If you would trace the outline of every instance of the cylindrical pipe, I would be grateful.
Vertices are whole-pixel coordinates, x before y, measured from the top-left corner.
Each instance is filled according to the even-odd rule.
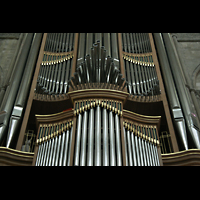
[[[87,128],[88,116],[88,112],[89,111],[85,110],[83,115],[83,119],[82,132],[81,145],[80,160],[80,166],[85,166],[86,164],[86,149],[87,133]]]
[[[131,132],[131,138],[132,148],[133,162],[134,166],[137,166],[137,160],[136,153],[135,140],[134,134],[135,133]]]
[[[128,130],[127,129],[127,134],[128,148],[129,162],[129,166],[133,166],[132,152],[131,143],[130,131]]]
[[[109,125],[110,141],[110,165],[112,166],[116,166],[116,162],[115,147],[115,142],[114,127],[114,120],[112,111],[110,109],[109,114]]]
[[[198,119],[196,116],[196,112],[192,106],[192,103],[187,90],[186,89],[184,78],[182,72],[181,66],[179,60],[178,60],[176,51],[171,37],[169,33],[162,33],[164,41],[167,52],[167,53],[171,67],[174,79],[181,104],[186,122],[186,125],[188,129],[188,132],[190,135],[196,148],[200,149],[200,144],[199,131],[194,127],[196,126],[200,129]]]
[[[61,160],[61,164],[62,166],[66,166],[67,164],[67,159],[68,151],[68,147],[69,133],[69,129],[65,131],[64,131],[63,135],[64,133],[63,137],[65,134],[65,138],[64,136],[63,139],[65,146],[64,144],[63,155],[63,159]]]
[[[108,141],[108,122],[107,109],[105,108],[103,108],[103,166],[109,166],[109,156]]]
[[[99,105],[97,105],[96,110],[95,125],[95,166],[101,166],[101,109]]]
[[[120,129],[119,118],[118,114],[115,114],[115,122],[116,138],[116,144],[117,160],[117,166],[122,166],[122,161],[121,148],[121,144],[120,133]]]
[[[94,158],[93,153],[94,155],[94,110],[93,106],[90,110],[89,115],[89,125],[88,129],[89,127],[88,138],[88,149],[87,162],[87,166],[93,166],[93,162]]]
[[[77,122],[77,126],[76,141],[75,151],[74,158],[74,166],[79,166],[79,162],[80,150],[81,134],[81,129],[82,119],[82,115],[83,114],[79,113]]]
[[[167,93],[168,98],[169,100],[169,104],[172,111],[172,117],[177,129],[177,133],[180,139],[182,144],[187,151],[188,147],[188,144],[187,137],[186,133],[185,122],[180,104],[175,86],[170,67],[167,55],[165,48],[163,39],[161,33],[154,33],[154,37],[157,50],[161,68],[164,80],[165,86]]]
[[[127,131],[126,133],[125,127],[123,127],[124,131],[124,136],[123,134],[124,138],[125,150],[125,154],[126,166],[129,166],[128,157],[127,143],[127,138],[126,140],[127,136],[126,138],[127,134]]]
[[[8,128],[8,125],[10,117],[16,97],[20,83],[22,79],[21,79],[24,69],[27,58],[33,37],[34,33],[30,33],[25,35],[23,43],[25,44],[21,47],[23,49],[20,49],[21,53],[18,60],[16,65],[15,70],[12,77],[13,80],[11,84],[7,90],[6,93],[8,92],[8,96],[6,95],[5,95],[1,106],[1,110],[6,112],[6,116],[5,114],[1,119],[1,115],[0,118],[0,125],[1,123],[3,124],[0,128],[0,143],[1,145],[3,141],[5,136],[6,136]],[[5,98],[5,102],[4,100]]]

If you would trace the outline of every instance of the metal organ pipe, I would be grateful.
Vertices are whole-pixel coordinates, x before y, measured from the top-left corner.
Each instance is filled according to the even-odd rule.
[[[125,136],[127,139],[126,145],[128,160],[127,166],[159,166],[160,164],[157,147],[155,143],[156,142],[157,144],[157,141],[155,136],[151,131],[150,133],[150,128],[146,128],[143,126],[136,125],[132,124],[130,124],[125,121],[124,126],[124,130]],[[152,132],[156,130],[155,128],[152,128]]]
[[[161,33],[154,33],[154,36],[156,47],[158,51],[158,55],[162,72],[165,85],[167,92],[168,97],[169,99],[169,103],[172,113],[173,120],[177,130],[178,137],[180,138],[181,144],[183,147],[183,148],[187,150],[188,148],[188,142],[187,138],[185,121],[180,103],[174,81],[170,68],[170,66],[165,48],[163,39]]]
[[[37,141],[38,146],[39,144],[38,153],[36,159],[35,167],[36,166],[69,166],[70,158],[70,154],[72,138],[73,125],[71,120],[70,120],[66,123],[61,122],[61,125],[55,124],[45,125],[41,125],[40,128],[39,135]]]
[[[196,148],[200,149],[200,138],[199,133],[200,135],[198,124],[199,126],[198,118],[196,118],[196,112],[192,106],[192,101],[189,97],[188,91],[186,89],[184,78],[182,73],[179,73],[182,71],[179,60],[178,60],[176,51],[172,38],[169,33],[164,33],[162,34],[170,64],[172,70],[171,71],[173,75],[175,84],[177,88],[177,92],[179,97],[183,112],[187,129],[188,129],[188,133],[192,139],[193,142]],[[194,127],[198,127],[198,130]]]

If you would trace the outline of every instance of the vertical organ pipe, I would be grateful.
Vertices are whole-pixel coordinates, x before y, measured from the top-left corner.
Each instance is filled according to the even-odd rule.
[[[99,105],[97,105],[96,110],[95,128],[95,166],[101,166],[101,110]]]
[[[89,125],[88,129],[89,127],[88,138],[88,149],[87,162],[87,166],[93,166],[93,162],[94,158],[93,160],[94,150],[94,109],[92,106],[89,112]]]
[[[30,49],[34,33],[29,33],[25,35],[23,43],[24,43],[21,50],[20,48],[21,53],[18,60],[16,65],[15,70],[13,73],[12,79],[13,79],[9,88],[8,92],[9,92],[8,96],[5,96],[3,97],[8,99],[5,102],[3,99],[3,102],[1,106],[1,111],[5,111],[6,113],[6,115],[0,116],[0,143],[1,145],[3,141],[5,136],[7,135],[8,126],[10,117],[14,104],[20,83],[22,79],[21,79],[24,69],[27,58],[29,53],[29,49]],[[10,140],[10,137],[9,137],[7,142],[6,143],[8,144]]]
[[[184,78],[182,73],[179,73],[182,71],[180,63],[177,57],[177,54],[171,37],[169,33],[163,33],[162,35],[163,37],[167,53],[169,60],[169,62],[171,66],[172,72],[177,89],[177,90],[182,108],[187,128],[188,128],[188,133],[191,137],[196,148],[200,149],[200,143],[199,132],[195,127],[194,125],[198,126],[198,120],[196,117],[196,111],[193,109],[191,100],[189,97],[189,95],[185,85]]]
[[[105,108],[103,108],[103,119],[102,117],[103,121],[103,166],[109,166],[109,156],[108,141],[108,122],[107,109]]]
[[[172,113],[173,120],[175,125],[177,129],[177,133],[185,150],[189,149],[188,148],[188,142],[187,137],[185,124],[185,120],[183,116],[182,108],[181,108],[179,100],[175,86],[170,67],[167,55],[165,48],[163,39],[161,33],[153,33],[154,37],[160,63],[160,65],[162,72],[164,80],[166,90],[169,101],[170,106]]]
[[[114,126],[114,122],[113,113],[110,109],[109,112],[109,127],[110,143],[110,165],[112,166],[116,166],[116,162],[115,149],[116,148],[115,145],[115,141]]]

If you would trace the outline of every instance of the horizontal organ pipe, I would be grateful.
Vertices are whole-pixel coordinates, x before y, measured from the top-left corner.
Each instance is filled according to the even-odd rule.
[[[114,101],[112,107],[107,101],[97,100],[92,101],[87,101],[87,106],[81,107],[76,111],[78,120],[77,121],[77,128],[75,136],[75,146],[74,165],[79,166],[117,166],[122,166],[122,153],[121,144],[120,123],[119,116],[120,112],[115,112],[116,105],[115,105]],[[89,117],[84,117],[88,114],[89,112]],[[82,148],[77,148],[78,143],[80,147]],[[79,116],[83,116],[83,118]]]
[[[38,166],[65,166],[69,166],[70,160],[70,155],[72,136],[73,127],[72,125],[72,121],[68,121],[67,123],[63,123],[60,125],[51,125],[47,126],[45,125],[40,127],[40,131],[39,136],[37,142],[39,145],[38,152],[35,165]]]

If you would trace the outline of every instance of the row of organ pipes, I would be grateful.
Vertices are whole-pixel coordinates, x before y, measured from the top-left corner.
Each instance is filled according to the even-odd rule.
[[[69,120],[70,121],[46,125],[41,125],[39,128],[39,133],[38,137],[37,142],[39,146],[37,157],[35,165],[38,166],[69,166],[70,164],[70,156],[73,127],[73,121]]]
[[[117,33],[80,33],[79,37],[76,68],[74,74],[70,74],[72,62],[72,53],[74,41],[74,34],[70,33],[56,34],[50,33],[47,36],[44,52],[44,58],[40,70],[36,89],[36,93],[44,93],[54,95],[68,92],[68,86],[74,90],[94,88],[100,88],[122,90],[127,87],[129,94],[138,95],[151,95],[159,93],[157,78],[151,54],[144,54],[151,52],[151,49],[148,34],[134,34],[134,44],[130,43],[129,36],[132,38],[132,34],[122,34],[123,38],[123,52],[140,54],[144,57],[135,56],[136,61],[130,55],[128,59],[124,59],[125,65],[126,77],[123,79],[120,68],[118,46],[118,37]],[[74,166],[123,166],[122,153],[121,129],[124,129],[126,156],[126,165],[159,165],[158,155],[154,145],[145,141],[138,136],[133,137],[127,128],[120,126],[120,119],[122,116],[121,103],[110,101],[92,100],[88,101],[75,102],[75,114],[77,118],[76,123],[73,163]],[[39,148],[36,165],[69,165],[69,154],[68,157],[68,163],[62,161],[63,157],[63,151],[68,151],[63,146],[65,131],[58,131],[58,125],[50,127],[46,127],[45,131],[40,127],[41,131],[45,136],[40,135],[38,139],[39,144]],[[140,36],[146,40],[140,45]],[[66,134],[70,134],[69,138],[73,138],[69,130]],[[137,155],[137,159],[133,156],[132,155]],[[130,137],[132,138],[130,144]],[[135,137],[135,144],[133,141]]]
[[[75,33],[48,33],[44,49],[44,54],[43,61],[41,65],[40,70],[38,77],[37,84],[35,91],[36,93],[54,95],[65,94],[67,93],[69,88],[68,85],[68,79],[69,81],[73,60],[74,38]]]
[[[159,82],[156,71],[152,56],[152,51],[149,37],[148,33],[122,33],[122,43],[124,54],[124,63],[126,74],[126,79],[128,82],[127,86],[128,85],[127,89],[130,94],[134,96],[148,96],[159,95],[160,93]]]
[[[37,141],[39,147],[35,166],[70,166],[70,159],[72,148],[74,148],[73,160],[73,166],[122,166],[123,164],[122,137],[124,137],[126,166],[158,166],[160,165],[157,146],[159,144],[156,126],[155,127],[148,125],[142,125],[135,122],[124,121],[123,125],[121,128],[120,118],[122,117],[121,102],[117,102],[109,100],[102,100],[96,99],[92,100],[81,101],[75,102],[75,108],[74,115],[77,117],[75,131],[75,138],[74,147],[72,145],[73,121],[69,120],[66,122],[60,122],[56,124],[40,125],[39,129],[39,133]],[[123,136],[120,134],[123,128]]]

